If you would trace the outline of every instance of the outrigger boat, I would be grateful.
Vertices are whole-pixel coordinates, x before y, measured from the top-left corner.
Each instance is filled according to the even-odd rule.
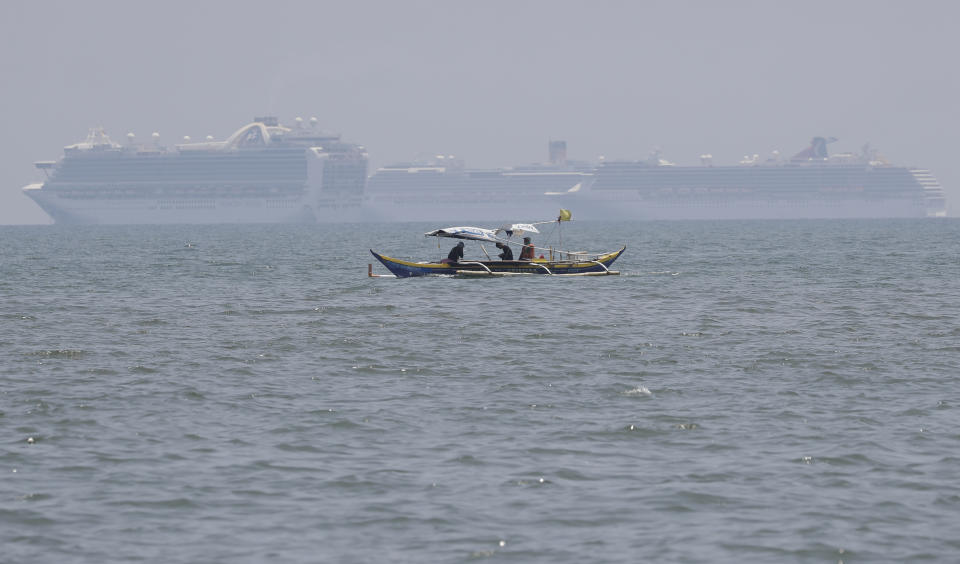
[[[593,253],[561,250],[550,247],[533,247],[540,257],[529,260],[490,260],[489,255],[483,246],[483,242],[522,245],[510,238],[528,233],[539,233],[538,225],[571,220],[570,211],[562,210],[560,216],[555,220],[541,222],[508,224],[496,229],[463,226],[443,228],[428,232],[425,236],[453,238],[478,242],[487,260],[461,260],[454,262],[446,260],[435,262],[415,262],[389,257],[370,250],[374,257],[384,265],[395,277],[402,278],[420,276],[440,275],[466,277],[481,277],[527,275],[573,276],[593,276],[618,275],[620,271],[610,270],[610,266],[625,251],[626,245],[615,252]],[[372,263],[368,268],[368,275],[372,277],[385,276],[372,273]]]

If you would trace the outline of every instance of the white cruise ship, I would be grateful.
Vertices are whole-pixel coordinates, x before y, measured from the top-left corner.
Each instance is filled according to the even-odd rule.
[[[172,149],[161,147],[156,133],[149,144],[137,144],[129,133],[127,145],[116,144],[101,129],[92,131],[86,141],[65,147],[63,159],[35,163],[48,175],[45,182],[24,187],[24,192],[41,206],[57,223],[88,224],[224,223],[342,221],[359,220],[367,171],[367,154],[362,146],[342,142],[339,136],[319,131],[315,117],[305,123],[299,117],[291,128],[280,125],[276,117],[259,117],[230,136],[226,141],[190,142],[189,137]]]
[[[891,165],[867,144],[860,154],[847,153],[828,155],[827,144],[835,140],[816,136],[808,148],[789,159],[783,159],[776,152],[763,161],[758,155],[747,156],[737,165],[715,166],[710,155],[701,155],[701,166],[677,166],[662,159],[656,153],[645,161],[604,162],[596,169],[588,204],[591,213],[614,218],[687,219],[861,218],[924,217],[943,217],[946,213],[946,201],[943,189],[929,170]]]
[[[367,183],[366,206],[374,210],[403,210],[403,217],[420,220],[439,220],[445,217],[468,220],[542,216],[559,207],[574,210],[578,219],[732,219],[938,217],[946,215],[946,202],[943,189],[929,170],[894,166],[867,146],[860,154],[827,155],[827,145],[832,139],[816,137],[808,148],[787,160],[775,153],[765,160],[754,154],[733,165],[714,165],[711,155],[702,155],[699,166],[677,166],[654,152],[646,160],[622,161],[603,161],[595,165],[567,163],[565,142],[551,141],[549,162],[545,165],[493,170],[469,170],[453,158],[439,156],[429,162],[378,168]]]
[[[114,143],[100,130],[94,130],[85,142],[66,147],[62,160],[35,163],[48,176],[45,182],[23,188],[57,223],[162,223],[406,221],[517,220],[549,216],[561,208],[574,210],[578,219],[721,219],[934,217],[946,215],[945,192],[929,170],[891,165],[868,146],[859,154],[827,155],[828,138],[815,137],[809,148],[786,160],[775,154],[763,161],[755,154],[734,165],[714,165],[710,155],[702,155],[700,166],[676,166],[655,153],[645,160],[590,163],[567,161],[565,141],[550,141],[548,163],[501,169],[467,169],[462,161],[444,154],[427,161],[380,167],[367,179],[367,155],[364,148],[318,130],[315,119],[285,127],[272,117],[262,117],[245,126],[224,141],[186,142],[166,150],[156,140],[138,145],[129,134],[126,146]]]
[[[368,180],[364,207],[377,217],[384,218],[398,214],[406,220],[432,221],[486,220],[536,218],[555,213],[570,196],[587,191],[594,178],[594,166],[588,163],[575,163],[566,161],[566,142],[554,142],[550,146],[550,159],[548,163],[523,166],[506,169],[467,169],[462,161],[450,155],[438,155],[422,162],[397,164],[378,168]]]

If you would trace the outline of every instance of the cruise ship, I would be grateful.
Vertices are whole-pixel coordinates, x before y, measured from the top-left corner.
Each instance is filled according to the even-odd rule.
[[[892,165],[867,145],[859,154],[828,154],[829,138],[815,137],[808,148],[790,158],[749,156],[736,165],[714,165],[711,155],[701,155],[699,166],[676,166],[655,152],[644,160],[586,162],[568,161],[565,141],[550,141],[546,163],[500,169],[471,169],[451,155],[380,167],[367,177],[367,150],[317,128],[317,119],[296,119],[291,127],[281,125],[276,117],[259,117],[223,141],[185,142],[165,149],[154,134],[149,144],[138,144],[130,133],[125,146],[113,142],[101,129],[93,130],[86,141],[65,147],[62,159],[35,163],[47,176],[46,181],[23,188],[57,223],[204,223],[394,221],[493,221],[541,218],[561,208],[574,210],[577,219],[720,219],[934,217],[946,215],[944,190],[929,170]]]
[[[891,217],[940,217],[946,215],[946,201],[943,188],[929,170],[894,166],[866,144],[860,153],[828,154],[827,146],[834,138],[814,137],[809,147],[788,159],[783,159],[777,151],[763,161],[758,155],[746,156],[737,165],[715,166],[710,154],[700,155],[700,166],[676,166],[654,153],[646,161],[604,162],[596,168],[588,203],[589,213],[606,217],[672,219],[866,218]]]
[[[514,210],[510,217],[541,217],[545,210],[573,209],[579,219],[729,219],[934,217],[946,215],[946,202],[943,189],[930,170],[893,166],[867,145],[860,154],[828,155],[827,146],[833,138],[815,137],[809,147],[786,160],[776,152],[763,161],[758,155],[748,156],[736,165],[715,166],[711,154],[701,155],[699,166],[678,166],[662,158],[656,150],[645,160],[603,161],[594,165],[567,162],[565,142],[553,140],[549,146],[549,161],[543,165],[494,170],[470,170],[452,158],[439,155],[430,162],[396,165],[377,169],[368,182],[366,201],[371,210],[404,210],[404,217],[421,220],[458,219],[497,219]]]
[[[414,163],[401,163],[378,168],[368,180],[364,206],[373,217],[384,218],[400,215],[406,220],[427,221],[466,221],[532,218],[538,218],[547,213],[555,213],[560,201],[582,192],[586,193],[594,180],[594,166],[587,163],[566,161],[566,142],[552,141],[549,147],[549,161],[544,164],[534,164],[504,169],[467,169],[463,161],[451,155],[440,155]]]
[[[125,146],[112,141],[101,128],[92,130],[85,141],[65,147],[61,160],[34,163],[47,177],[45,182],[26,186],[23,191],[41,206],[57,223],[82,224],[118,224],[298,222],[360,220],[367,169],[367,153],[362,146],[343,142],[340,136],[319,131],[315,117],[306,122],[298,117],[292,127],[282,126],[276,117],[258,117],[223,141],[191,142],[189,138],[172,148],[161,147],[157,132],[148,144],[138,144],[130,133]]]

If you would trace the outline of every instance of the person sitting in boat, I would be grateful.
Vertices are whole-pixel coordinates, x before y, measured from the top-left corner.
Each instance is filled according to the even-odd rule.
[[[534,247],[531,242],[531,237],[523,237],[524,244],[520,253],[519,260],[525,260],[529,261],[534,259]]]
[[[457,245],[453,247],[449,253],[447,258],[444,262],[452,263],[456,263],[463,258],[464,254],[464,242],[460,241]]]
[[[512,251],[508,245],[503,243],[496,243],[496,247],[503,251],[497,256],[503,261],[510,261],[514,260]]]

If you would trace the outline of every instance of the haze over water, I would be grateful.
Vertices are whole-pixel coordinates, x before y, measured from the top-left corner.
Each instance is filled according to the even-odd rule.
[[[569,279],[538,277],[487,280],[366,278],[369,247],[399,257],[438,258],[448,249],[419,235],[437,225],[403,224],[345,226],[5,227],[0,230],[0,542],[6,562],[94,562],[140,560],[171,562],[890,562],[955,560],[960,489],[957,485],[960,342],[960,223],[954,220],[874,221],[571,223],[563,234],[569,245],[600,251],[628,244],[616,277]]]

